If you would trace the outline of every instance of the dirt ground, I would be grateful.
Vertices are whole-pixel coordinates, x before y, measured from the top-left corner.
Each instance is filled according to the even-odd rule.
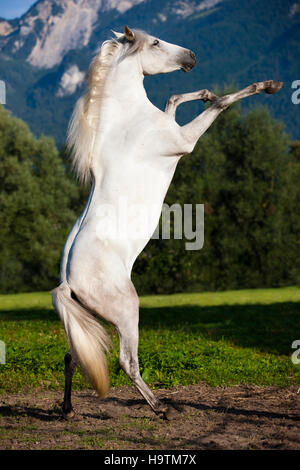
[[[126,450],[141,449],[156,450],[237,449],[269,449],[300,450],[300,387],[283,388],[250,386],[239,386],[224,388],[212,388],[204,384],[189,386],[178,386],[170,390],[156,390],[155,393],[164,401],[172,404],[177,410],[170,422],[156,417],[148,406],[133,387],[112,388],[105,399],[100,401],[92,390],[73,392],[73,404],[76,414],[74,420],[67,421],[62,419],[60,409],[62,398],[62,392],[42,391],[32,393],[0,396],[0,449],[87,449]]]

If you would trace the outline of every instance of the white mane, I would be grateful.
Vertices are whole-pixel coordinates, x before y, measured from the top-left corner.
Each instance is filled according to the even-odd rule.
[[[145,38],[145,34],[141,32],[135,32],[136,36],[134,43],[130,43],[123,38],[119,39],[112,39],[104,42],[100,50],[91,63],[87,76],[87,91],[77,102],[73,111],[69,125],[67,135],[67,148],[71,150],[72,166],[79,180],[84,184],[88,183],[91,178],[91,174],[93,151],[95,137],[99,124],[103,93],[109,69],[115,60],[118,50],[122,59],[138,50],[142,45]]]

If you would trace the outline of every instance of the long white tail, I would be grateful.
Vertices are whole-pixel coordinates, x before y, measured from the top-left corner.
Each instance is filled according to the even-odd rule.
[[[58,313],[63,324],[71,353],[89,379],[95,389],[101,398],[105,395],[109,386],[109,378],[106,358],[105,353],[110,350],[111,342],[104,328],[87,310],[71,297],[71,290],[68,283],[64,282],[52,291],[52,301],[54,307]]]

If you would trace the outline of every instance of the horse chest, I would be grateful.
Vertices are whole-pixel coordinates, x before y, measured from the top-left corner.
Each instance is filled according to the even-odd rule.
[[[146,160],[150,158],[154,160],[161,156],[178,156],[181,146],[180,139],[180,135],[177,124],[171,120],[158,110],[145,106],[137,111],[127,114],[124,119],[124,113],[116,113],[107,120],[107,126],[103,126],[99,138],[97,148],[97,153],[101,154],[105,153],[108,157],[118,158],[123,160],[124,155],[132,158],[141,156]]]

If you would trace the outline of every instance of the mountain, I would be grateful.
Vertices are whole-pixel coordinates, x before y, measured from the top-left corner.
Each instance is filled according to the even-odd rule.
[[[175,93],[191,91],[207,88],[222,87],[227,84],[243,87],[254,81],[272,79],[284,81],[284,88],[276,95],[254,97],[243,103],[243,109],[261,103],[269,107],[273,116],[285,124],[287,132],[295,139],[299,139],[299,106],[292,103],[292,82],[300,78],[300,2],[293,0],[210,0],[197,1],[142,0],[39,0],[20,18],[9,20],[0,19],[0,79],[6,81],[7,95],[7,107],[15,115],[25,120],[36,135],[44,134],[53,135],[59,145],[64,142],[67,124],[75,102],[84,89],[84,78],[90,62],[102,41],[112,36],[111,29],[121,31],[126,23],[133,28],[142,29],[165,40],[190,48],[196,53],[198,63],[194,70],[186,75],[181,72],[145,78],[145,84],[149,97],[157,106],[162,107],[169,96]],[[177,119],[182,123],[191,119],[202,109],[200,103],[191,103],[180,106]]]

